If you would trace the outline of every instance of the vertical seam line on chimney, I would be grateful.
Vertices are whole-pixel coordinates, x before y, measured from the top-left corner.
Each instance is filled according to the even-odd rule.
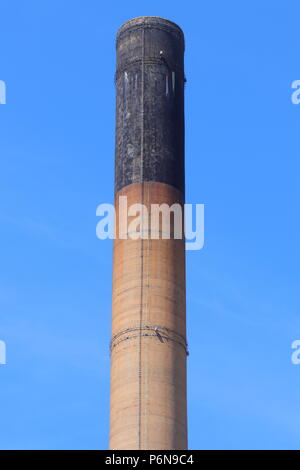
[[[142,31],[142,62],[141,91],[141,159],[140,163],[141,183],[141,203],[143,204],[144,200],[144,191],[143,170],[144,148],[144,71],[145,65],[144,61],[145,45],[145,29],[143,26]],[[141,429],[142,409],[141,411],[142,403],[142,338],[140,335],[139,344],[139,395],[138,418],[138,448],[141,449]],[[140,327],[142,326],[143,320],[143,274],[144,269],[143,250],[143,239],[141,236],[141,287],[140,310]],[[144,214],[142,212],[142,224]],[[142,209],[143,212],[143,205]]]

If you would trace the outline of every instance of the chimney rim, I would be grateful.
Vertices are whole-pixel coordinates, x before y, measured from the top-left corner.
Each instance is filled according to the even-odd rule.
[[[119,28],[117,32],[117,39],[119,38],[120,34],[135,27],[143,27],[143,25],[150,26],[161,26],[170,27],[170,29],[176,30],[180,35],[184,42],[184,35],[183,31],[180,26],[176,23],[166,18],[158,16],[140,16],[128,20],[122,24]]]

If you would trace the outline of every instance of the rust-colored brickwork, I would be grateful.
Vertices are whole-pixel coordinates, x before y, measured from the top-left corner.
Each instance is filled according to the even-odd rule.
[[[113,300],[113,319],[111,351],[111,416],[110,449],[183,449],[187,447],[186,398],[186,346],[185,307],[185,255],[184,240],[161,240],[146,239],[142,240],[116,239],[114,245]],[[149,210],[151,204],[166,204],[182,203],[182,195],[178,190],[168,184],[147,182],[128,185],[117,193],[115,204],[118,210],[119,196],[127,196],[128,206],[142,201]],[[119,227],[119,217],[117,209],[116,224],[117,231]],[[161,224],[157,229],[161,232]]]

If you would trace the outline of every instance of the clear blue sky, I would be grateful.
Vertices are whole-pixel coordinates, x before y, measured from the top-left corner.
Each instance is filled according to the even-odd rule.
[[[0,366],[0,449],[106,449],[108,444],[109,374],[112,242],[96,240],[96,205],[113,201],[115,32],[124,21],[140,15],[159,15],[175,21],[183,28],[186,38],[186,162],[187,202],[206,204],[205,249],[187,253],[187,300],[189,355],[189,444],[192,449],[300,448],[300,368],[291,364],[291,341],[300,338],[299,253],[299,153],[300,107],[291,104],[291,82],[300,78],[299,3],[278,1],[130,1],[101,2],[97,0],[1,0],[0,77],[7,85],[7,105],[0,105],[0,237],[1,241],[0,300],[0,339],[7,342],[7,366]]]

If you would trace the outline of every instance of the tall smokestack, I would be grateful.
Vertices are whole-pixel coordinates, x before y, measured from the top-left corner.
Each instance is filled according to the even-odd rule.
[[[160,221],[156,227],[159,239],[151,239],[145,231],[140,239],[116,238],[114,244],[112,335],[111,350],[110,449],[187,449],[186,384],[186,357],[187,353],[186,336],[185,247],[184,236],[179,239],[162,239],[162,225]],[[126,22],[117,32],[115,192],[116,221],[117,235],[120,223],[118,208],[121,196],[127,196],[128,208],[133,204],[144,204],[150,212],[150,204],[184,205],[184,38],[182,30],[171,21],[157,17],[140,17]]]

